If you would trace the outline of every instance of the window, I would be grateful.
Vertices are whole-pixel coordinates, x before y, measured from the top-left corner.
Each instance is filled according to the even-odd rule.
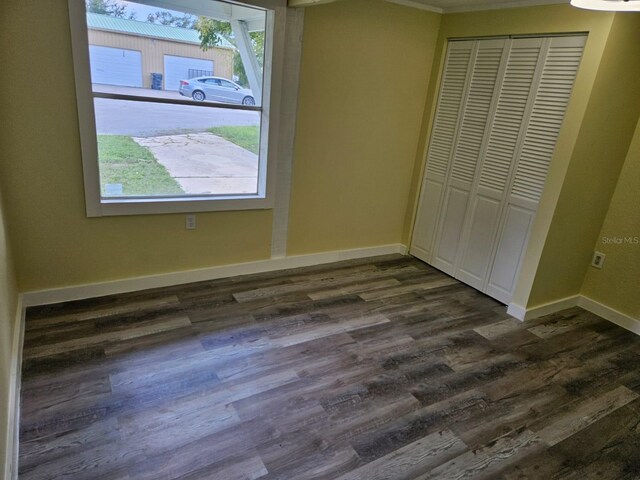
[[[274,27],[285,20],[284,0],[248,0],[243,4],[211,0],[196,2],[184,0],[91,1],[69,0],[82,150],[87,216],[267,208],[273,207],[275,148],[268,148],[279,139],[272,117],[281,94],[278,81],[272,77],[272,64],[283,61],[284,37],[275,46]]]

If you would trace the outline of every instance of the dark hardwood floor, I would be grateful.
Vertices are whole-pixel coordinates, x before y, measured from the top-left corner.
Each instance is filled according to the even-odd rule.
[[[19,478],[24,479],[179,479],[361,479],[635,479],[640,477],[640,338],[577,307],[523,324],[507,316],[502,305],[411,257],[394,256],[208,282],[29,309],[23,362]]]

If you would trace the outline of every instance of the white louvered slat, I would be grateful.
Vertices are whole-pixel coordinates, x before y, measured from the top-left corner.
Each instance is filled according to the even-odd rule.
[[[447,173],[455,139],[460,114],[473,46],[473,42],[453,42],[448,50],[431,138],[427,159],[427,175],[431,177],[436,176],[445,177]]]
[[[507,185],[521,129],[525,118],[525,114],[543,41],[542,39],[527,39],[513,42],[509,55],[492,127],[480,176],[479,186],[503,193]]]
[[[481,148],[484,140],[498,73],[500,66],[504,49],[505,41],[488,41],[480,42],[471,74],[471,78],[467,98],[462,115],[460,129],[454,154],[451,174],[452,178],[470,186],[473,182],[475,175]]]
[[[545,183],[548,171],[580,62],[586,37],[560,37],[551,40],[539,85],[535,98],[529,124],[520,155],[518,159],[511,194],[516,197],[535,202],[539,202]]]

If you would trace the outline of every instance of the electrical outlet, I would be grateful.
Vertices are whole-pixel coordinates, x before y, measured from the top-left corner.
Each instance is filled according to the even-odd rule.
[[[605,260],[605,254],[595,251],[592,259],[591,266],[592,266],[596,268],[601,269]]]
[[[188,214],[190,215],[186,215],[185,226],[187,230],[192,230],[196,229],[196,215],[192,214]]]

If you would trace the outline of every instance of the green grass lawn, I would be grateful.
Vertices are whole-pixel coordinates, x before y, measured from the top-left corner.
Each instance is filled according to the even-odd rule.
[[[209,132],[221,137],[257,155],[259,151],[259,126],[225,126],[221,127],[214,127],[207,130]]]
[[[98,144],[99,162],[102,194],[105,195],[105,184],[123,184],[123,195],[155,195],[180,194],[184,192],[178,183],[169,174],[165,167],[159,164],[151,152],[147,149],[137,144],[131,137],[116,135],[98,135]]]

